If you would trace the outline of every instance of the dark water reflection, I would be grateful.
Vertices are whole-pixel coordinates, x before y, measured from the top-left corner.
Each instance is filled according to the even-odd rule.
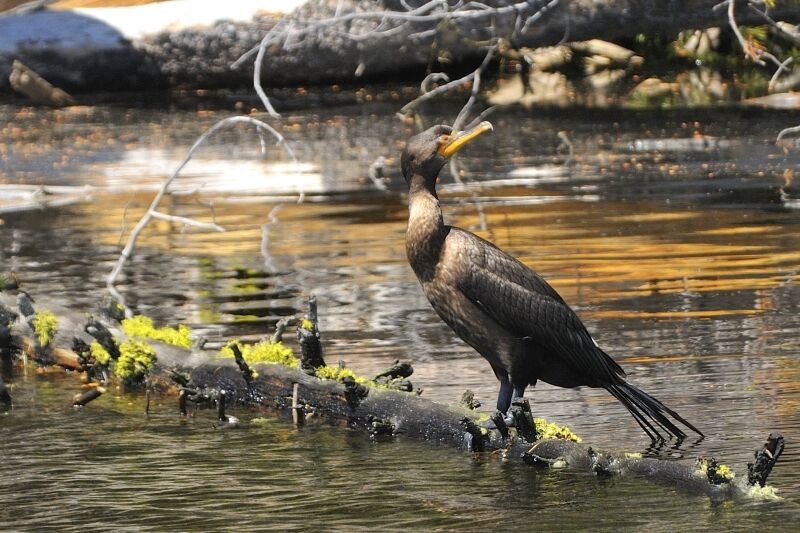
[[[514,111],[493,116],[497,132],[462,157],[468,187],[445,186],[446,215],[460,226],[478,228],[480,205],[488,227],[484,234],[544,274],[581,315],[599,342],[624,365],[633,381],[684,414],[706,433],[707,440],[657,452],[678,458],[713,453],[739,470],[768,431],[782,431],[789,444],[772,481],[789,500],[800,501],[800,456],[794,443],[800,431],[800,213],[792,202],[800,193],[793,181],[800,157],[773,145],[774,134],[798,117],[729,111],[619,112]],[[143,420],[137,396],[110,394],[80,412],[65,407],[77,384],[70,378],[14,374],[16,410],[0,418],[0,527],[121,527],[151,529],[295,528],[482,529],[496,527],[676,529],[741,528],[797,523],[795,504],[718,504],[632,479],[605,481],[574,473],[539,472],[494,458],[476,458],[419,442],[371,443],[362,435],[318,427],[296,430],[278,420],[230,434],[212,430],[208,412],[182,425],[172,416],[173,406],[157,406],[154,418]],[[449,332],[431,312],[405,261],[403,243],[406,213],[395,163],[399,143],[412,129],[393,118],[394,103],[298,112],[283,132],[295,142],[301,167],[290,166],[279,149],[269,149],[267,163],[256,160],[258,142],[245,130],[225,133],[200,153],[181,185],[188,194],[171,199],[168,212],[209,219],[208,201],[225,233],[197,233],[157,222],[144,236],[121,287],[137,310],[169,322],[184,322],[216,344],[229,337],[259,338],[282,316],[301,312],[309,292],[318,295],[328,361],[345,360],[360,373],[371,374],[400,357],[415,362],[415,381],[429,398],[450,403],[469,387],[489,406],[497,388],[486,364]],[[146,205],[150,192],[203,128],[228,113],[128,110],[108,106],[69,112],[0,107],[0,180],[5,184],[93,187],[64,193],[88,201],[45,211],[0,214],[0,262],[21,273],[34,295],[54,293],[80,310],[95,303],[118,252],[123,217],[129,229]],[[561,390],[542,384],[530,393],[536,413],[570,425],[589,442],[641,452],[648,445],[635,423],[614,400],[597,390]],[[388,157],[389,192],[377,191],[367,178],[367,167],[379,154]],[[286,202],[266,229],[268,256],[262,255],[263,231],[277,196],[293,196],[300,182],[309,197],[305,204]],[[576,151],[568,167],[556,131],[565,130]],[[30,192],[0,189],[0,211]]]

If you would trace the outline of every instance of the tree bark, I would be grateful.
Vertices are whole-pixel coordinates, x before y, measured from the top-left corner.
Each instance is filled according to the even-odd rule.
[[[573,0],[528,2],[524,12],[508,9],[516,0],[490,0],[485,3],[501,12],[460,18],[454,15],[437,21],[415,21],[399,29],[394,22],[383,28],[393,30],[368,34],[380,22],[377,17],[328,22],[301,35],[296,32],[322,19],[356,13],[386,9],[401,9],[399,0],[384,0],[379,3],[368,0],[311,0],[280,23],[282,29],[292,25],[290,42],[281,39],[268,48],[262,70],[263,85],[276,86],[351,82],[403,77],[417,79],[431,65],[438,70],[440,57],[455,63],[476,64],[484,57],[480,45],[495,37],[510,38],[515,46],[540,47],[562,42],[597,38],[613,41],[641,34],[663,34],[681,30],[727,25],[726,9],[712,9],[719,0]],[[101,21],[71,11],[40,11],[0,17],[0,90],[9,90],[8,77],[13,59],[22,60],[51,83],[70,91],[125,90],[184,86],[209,88],[245,86],[252,80],[252,60],[233,70],[229,65],[260,42],[261,38],[278,23],[275,17],[259,17],[248,23],[219,22],[210,27],[173,32],[166,28],[158,34],[129,41],[122,37],[123,32]],[[780,1],[769,13],[775,19],[800,23],[800,4]],[[736,14],[739,24],[764,23],[742,3]],[[514,33],[518,12],[522,21],[542,5],[547,6],[528,27]],[[36,35],[19,31],[25,27],[38,29]],[[424,0],[415,0],[411,6],[424,5]],[[79,36],[69,28],[85,29]]]

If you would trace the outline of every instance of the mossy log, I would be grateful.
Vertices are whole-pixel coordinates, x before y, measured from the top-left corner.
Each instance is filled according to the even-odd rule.
[[[635,475],[716,499],[743,497],[774,497],[774,490],[761,488],[783,449],[783,438],[775,433],[757,453],[748,475],[735,477],[730,469],[710,458],[691,463],[643,457],[637,454],[598,451],[589,446],[561,438],[548,438],[543,427],[534,443],[539,422],[527,432],[528,441],[515,429],[487,430],[478,426],[485,418],[462,404],[444,405],[427,400],[416,394],[363,385],[348,375],[341,381],[318,378],[300,369],[281,364],[243,364],[235,358],[221,358],[218,353],[170,345],[150,340],[150,344],[158,359],[147,375],[147,389],[153,393],[179,394],[174,411],[185,414],[187,397],[196,402],[212,404],[226,397],[229,410],[245,407],[267,411],[286,419],[322,420],[361,430],[373,436],[414,438],[476,453],[499,453],[510,460],[522,460],[529,464],[586,471],[600,476],[617,475]],[[71,348],[76,338],[87,344],[93,340],[86,331],[87,317],[50,302],[39,302],[59,317],[57,331],[44,347],[28,321],[18,320],[10,325],[10,334],[5,339],[9,346],[41,364],[54,364],[73,371],[85,371],[85,360]],[[3,293],[0,297],[0,316],[13,316],[14,299]],[[124,332],[108,323],[108,330],[120,343],[126,339]],[[100,391],[84,395],[76,404],[83,405],[100,395]],[[515,418],[526,418],[525,403],[519,405]],[[94,317],[92,324],[97,327],[98,320]]]

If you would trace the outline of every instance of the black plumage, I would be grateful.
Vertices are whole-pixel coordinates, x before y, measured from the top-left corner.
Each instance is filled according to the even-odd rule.
[[[669,417],[702,435],[698,429],[656,399],[627,382],[624,370],[596,344],[578,316],[546,281],[527,266],[487,241],[467,231],[444,224],[436,190],[438,174],[449,157],[484,132],[491,130],[491,124],[483,123],[474,129],[456,134],[448,126],[436,126],[410,139],[401,157],[402,170],[409,187],[409,222],[406,238],[406,249],[409,262],[434,310],[459,336],[486,358],[500,382],[497,409],[505,414],[513,397],[522,396],[526,387],[541,380],[556,386],[569,388],[583,386],[604,388],[624,405],[651,439],[662,439],[661,431],[680,438],[687,436]]]

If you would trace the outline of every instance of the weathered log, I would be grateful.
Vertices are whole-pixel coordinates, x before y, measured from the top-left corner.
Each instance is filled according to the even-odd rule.
[[[214,354],[153,342],[158,359],[148,376],[148,383],[154,391],[166,392],[180,386],[180,412],[185,415],[187,398],[199,403],[217,403],[219,428],[235,427],[239,422],[225,413],[226,403],[269,411],[281,417],[290,418],[302,410],[305,419],[323,419],[363,430],[374,438],[414,438],[474,452],[502,452],[508,459],[521,458],[528,464],[570,468],[602,475],[621,475],[632,474],[716,498],[730,498],[752,495],[754,485],[763,485],[783,448],[783,438],[776,434],[756,454],[756,460],[748,477],[735,479],[730,470],[711,459],[699,459],[697,463],[678,462],[622,453],[601,451],[563,438],[545,438],[544,430],[531,445],[537,427],[490,430],[478,426],[483,417],[461,405],[446,406],[426,400],[415,394],[364,386],[347,376],[343,381],[321,380],[298,369],[279,364],[248,365],[247,375],[234,359],[221,359]],[[82,370],[85,364],[77,354],[56,358],[50,353],[56,349],[71,351],[53,343],[43,346],[34,339],[28,323],[19,321],[12,326],[11,343],[37,361],[58,364],[68,369]],[[85,334],[78,315],[62,308],[61,323],[70,328],[57,334],[53,339],[64,339],[72,334],[79,336]],[[518,424],[532,424],[524,400],[516,403]],[[11,305],[14,299],[0,294],[0,308]],[[109,330],[120,342],[125,335],[109,326]]]
[[[712,9],[719,0],[672,0],[668,2],[631,0],[574,0],[567,2],[521,2],[517,0],[488,0],[468,13],[444,13],[444,4],[429,4],[433,8],[408,20],[394,19],[382,24],[380,15],[363,18],[365,12],[407,11],[399,0],[311,0],[282,21],[276,31],[291,27],[292,34],[270,46],[265,55],[262,75],[264,85],[277,86],[342,82],[403,76],[403,72],[422,73],[432,61],[445,57],[449,62],[478,64],[484,55],[479,47],[493,37],[507,37],[516,46],[537,47],[596,38],[612,41],[642,34],[658,34],[727,24],[725,9]],[[141,7],[116,8],[112,19],[106,10],[57,11],[41,10],[0,17],[0,87],[0,91],[8,89],[6,82],[14,58],[25,61],[44,77],[66,90],[124,90],[186,86],[210,88],[244,86],[251,82],[252,65],[231,70],[230,65],[259,42],[278,23],[276,17],[257,17],[249,22],[220,21],[210,26],[176,31],[169,27],[170,19],[159,33],[126,37],[124,10],[138,11]],[[779,2],[769,12],[773,19],[800,22],[800,6],[793,2]],[[761,24],[764,20],[746,8],[736,11],[739,24]],[[427,0],[412,0],[408,3],[414,8],[427,4]],[[341,21],[327,21],[338,13]],[[533,15],[531,24],[520,24]]]
[[[12,89],[30,99],[34,103],[54,107],[62,107],[74,104],[74,100],[68,93],[54,86],[31,69],[18,60],[14,60],[12,66],[12,71],[9,77],[9,82]]]

